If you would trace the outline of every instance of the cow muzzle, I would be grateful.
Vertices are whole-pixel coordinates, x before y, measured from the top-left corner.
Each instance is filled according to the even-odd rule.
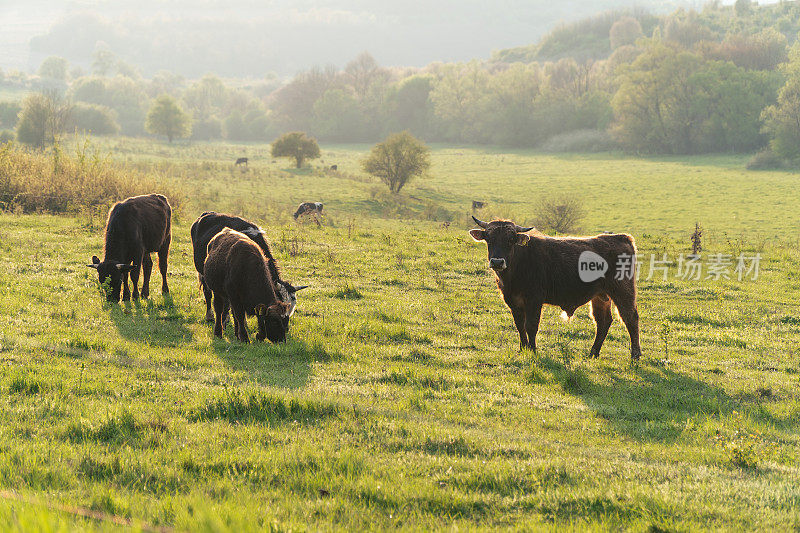
[[[501,271],[507,268],[506,260],[502,258],[489,258],[489,267],[496,271]]]

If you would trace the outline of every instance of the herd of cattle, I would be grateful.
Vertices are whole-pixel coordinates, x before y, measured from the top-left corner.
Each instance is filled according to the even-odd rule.
[[[621,258],[635,258],[636,250],[633,238],[626,234],[607,234],[582,238],[556,238],[544,236],[505,220],[485,222],[473,217],[479,228],[469,231],[474,240],[487,242],[489,262],[504,300],[510,309],[520,338],[520,348],[536,349],[535,341],[544,303],[560,307],[570,318],[580,306],[590,302],[597,333],[590,354],[597,357],[613,321],[612,304],[616,308],[630,335],[632,360],[641,357],[635,276],[621,276],[609,269],[594,279],[582,279],[579,273],[582,257],[588,253],[609,265],[618,265]],[[233,318],[236,338],[243,342],[249,342],[245,316],[256,316],[258,325],[257,340],[285,341],[290,319],[296,307],[296,292],[308,286],[295,286],[281,278],[280,270],[261,229],[243,218],[206,211],[191,226],[194,263],[206,302],[206,321],[214,321],[214,334],[221,338],[229,313]],[[168,294],[167,268],[171,234],[171,208],[167,198],[158,193],[133,197],[117,203],[110,210],[105,230],[104,259],[93,256],[89,267],[96,269],[109,301],[117,302],[131,299],[128,276],[133,283],[133,299],[149,297],[149,281],[153,264],[150,254],[157,253],[162,280],[162,293]],[[322,211],[322,203],[303,203],[296,214]],[[140,294],[138,286],[140,269],[143,276]]]

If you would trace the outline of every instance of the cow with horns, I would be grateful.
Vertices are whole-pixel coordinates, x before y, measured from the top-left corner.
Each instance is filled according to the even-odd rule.
[[[270,248],[264,236],[264,232],[259,226],[240,217],[210,211],[204,213],[192,224],[190,232],[193,246],[194,264],[198,273],[198,277],[206,302],[206,320],[210,322],[215,320],[212,311],[212,291],[206,282],[204,274],[205,262],[209,244],[213,237],[225,228],[229,228],[243,234],[253,241],[261,250],[266,259],[271,279],[275,286],[275,290],[280,300],[288,305],[289,313],[284,319],[287,331],[289,326],[288,322],[296,307],[296,292],[308,287],[307,285],[295,286],[281,278],[281,274],[276,261],[271,253]]]
[[[536,350],[536,340],[543,304],[560,307],[569,318],[580,307],[591,301],[591,313],[596,326],[596,335],[590,354],[597,357],[613,321],[612,303],[616,308],[630,335],[632,360],[638,360],[641,355],[639,339],[639,319],[636,301],[635,261],[636,247],[633,238],[626,234],[604,234],[585,238],[565,237],[552,238],[537,233],[529,234],[534,227],[521,227],[508,220],[481,221],[473,216],[474,221],[480,227],[469,232],[474,240],[487,243],[489,265],[495,273],[497,284],[507,305],[510,309],[520,338],[521,349]]]

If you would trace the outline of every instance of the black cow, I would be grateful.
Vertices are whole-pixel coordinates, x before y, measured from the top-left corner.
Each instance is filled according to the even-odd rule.
[[[246,168],[248,165],[248,161],[249,161],[247,157],[238,157],[235,162],[235,166],[244,165]]]
[[[612,302],[616,307],[631,337],[631,360],[638,360],[641,355],[639,340],[639,317],[636,302],[635,260],[636,248],[633,238],[626,234],[604,234],[592,237],[578,238],[569,237],[553,238],[538,234],[528,235],[533,227],[523,228],[508,220],[497,220],[487,223],[472,217],[480,228],[469,231],[475,241],[485,241],[488,246],[489,266],[493,269],[504,300],[510,309],[520,337],[520,349],[529,348],[536,351],[536,340],[543,304],[558,306],[571,318],[577,308],[591,301],[591,313],[596,325],[596,336],[590,354],[597,357],[612,323]]]
[[[304,286],[296,287],[282,279],[276,262],[265,239],[263,230],[256,225],[242,218],[230,215],[213,212],[203,212],[193,224],[190,229],[194,255],[194,262],[207,305],[206,320],[210,322],[215,319],[211,309],[212,301],[212,292],[205,282],[203,274],[208,245],[212,238],[224,228],[229,228],[244,234],[259,246],[267,260],[271,278],[276,285],[276,292],[280,300],[289,306],[289,314],[285,319],[287,329],[289,318],[293,313],[296,306],[296,292],[308,287]]]
[[[151,194],[128,198],[113,205],[110,210],[105,230],[104,255],[103,262],[96,256],[92,256],[92,263],[87,266],[97,269],[100,283],[103,284],[110,279],[110,289],[107,293],[107,301],[120,302],[120,289],[124,281],[123,301],[130,300],[131,295],[128,283],[129,272],[133,286],[133,299],[139,299],[138,285],[140,266],[143,271],[143,279],[141,295],[144,299],[149,297],[149,281],[153,264],[150,254],[157,251],[162,279],[162,294],[169,293],[166,276],[171,235],[171,207],[166,197],[159,194]]]

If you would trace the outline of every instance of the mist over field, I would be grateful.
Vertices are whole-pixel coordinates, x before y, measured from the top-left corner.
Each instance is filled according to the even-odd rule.
[[[561,2],[510,0],[489,5],[480,0],[405,1],[399,2],[356,0],[296,1],[192,1],[154,2],[7,0],[0,7],[4,30],[0,36],[0,48],[5,68],[35,69],[46,56],[59,55],[87,69],[98,43],[104,43],[124,60],[138,65],[147,77],[163,69],[194,78],[211,71],[223,76],[258,78],[272,72],[284,77],[315,65],[342,65],[361,52],[368,51],[383,65],[420,67],[435,61],[462,61],[489,56],[493,50],[533,43],[554,26],[613,8],[638,7],[665,13],[688,2],[671,2],[615,0],[569,0]]]

